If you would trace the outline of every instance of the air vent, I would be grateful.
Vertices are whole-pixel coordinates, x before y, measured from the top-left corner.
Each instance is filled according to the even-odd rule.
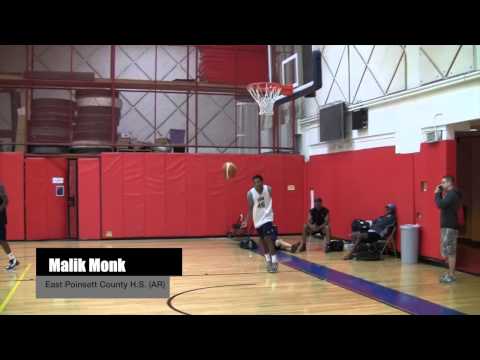
[[[442,140],[442,131],[440,130],[437,130],[433,131],[429,131],[425,132],[425,141],[428,143],[432,143],[437,142]]]

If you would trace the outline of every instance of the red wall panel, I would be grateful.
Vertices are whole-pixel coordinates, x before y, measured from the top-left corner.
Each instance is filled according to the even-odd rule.
[[[241,212],[246,213],[247,207],[246,193],[252,186],[252,175],[263,174],[266,183],[273,186],[275,216],[281,232],[299,232],[301,228],[301,210],[303,206],[303,158],[299,156],[284,156],[184,154],[102,154],[102,235],[111,230],[114,238],[134,237],[148,237],[219,236],[224,235]],[[225,180],[222,167],[226,161],[233,161],[237,166],[238,171],[237,176],[230,180]],[[287,187],[289,183],[296,184],[296,191],[287,194]],[[300,209],[299,214],[293,214],[294,209]]]
[[[331,210],[331,221],[334,235],[348,237],[351,220],[357,217],[374,218],[383,212],[385,203],[392,202],[398,204],[400,224],[417,222],[422,225],[421,255],[439,259],[439,212],[433,201],[433,189],[444,174],[456,175],[455,141],[447,141],[434,144],[423,144],[419,154],[395,155],[393,147],[315,156],[305,165],[301,156],[176,154],[103,154],[100,162],[96,159],[79,159],[79,221],[80,239],[106,238],[106,231],[111,231],[114,238],[130,237],[207,236],[223,235],[240,212],[247,213],[246,193],[252,186],[251,177],[256,174],[263,175],[266,183],[273,187],[275,219],[282,233],[300,233],[309,205],[308,189],[313,188]],[[6,186],[10,199],[8,233],[8,239],[63,239],[66,235],[66,198],[56,198],[52,177],[66,177],[66,159],[29,158],[25,160],[26,178],[23,180],[23,154],[3,153],[0,157],[0,179]],[[225,161],[233,161],[238,167],[237,177],[227,181],[223,177],[222,167]],[[26,189],[25,198],[27,216],[24,220],[23,181]],[[429,189],[424,193],[419,186],[424,180]],[[295,185],[295,191],[287,191],[287,185]],[[24,235],[24,221],[28,231]]]
[[[351,221],[355,218],[364,218],[371,219],[378,216],[384,211],[383,206],[388,202],[394,202],[398,206],[399,224],[413,223],[417,222],[421,227],[420,256],[440,259],[439,240],[439,212],[434,202],[434,188],[445,174],[455,174],[456,167],[455,158],[455,141],[445,141],[434,144],[422,144],[420,153],[404,155],[395,155],[393,147],[389,147],[316,156],[312,157],[307,164],[307,188],[313,188],[316,196],[322,197],[326,206],[331,210],[331,222],[334,235],[344,238],[349,237]],[[426,182],[428,187],[427,191],[421,191],[421,182]],[[397,233],[397,247],[399,247],[399,233]]]
[[[455,176],[455,141],[444,141],[442,142],[427,144],[422,144],[421,152],[415,155],[415,204],[418,223],[422,226],[421,231],[421,235],[420,252],[422,256],[439,259],[441,258],[440,251],[440,212],[434,202],[434,189],[440,182],[442,177],[449,173]],[[427,182],[427,191],[421,191],[420,182]]]
[[[279,211],[279,224],[284,224],[282,229],[278,229],[282,232],[289,233],[300,233],[303,229],[303,224],[305,220],[304,214],[305,200],[304,194],[309,192],[304,188],[304,173],[305,163],[303,157],[295,156],[285,156],[283,159],[283,168],[282,177],[284,180],[283,189],[280,193],[284,194],[283,203],[276,207]],[[293,185],[296,190],[288,191],[288,185]]]
[[[101,235],[101,229],[100,225],[101,221],[100,202],[100,160],[92,158],[93,159],[78,159],[78,213],[79,235],[79,240],[89,240],[100,239]]]
[[[235,204],[229,204],[227,200],[229,182],[224,179],[224,174],[222,167],[226,160],[225,156],[219,155],[221,156],[208,156],[206,161],[208,181],[206,189],[207,191],[207,203],[208,231],[216,235],[225,234],[229,223],[227,214]]]
[[[209,181],[207,170],[207,162],[208,156],[202,155],[195,156],[190,156],[186,158],[186,192],[187,196],[186,203],[186,215],[187,219],[186,226],[186,234],[189,236],[210,236],[208,223],[211,221],[207,207],[208,201],[208,196],[206,191],[202,191],[201,189],[206,189]]]
[[[66,197],[57,197],[55,191],[56,185],[52,183],[52,177],[62,177],[66,180],[67,168],[67,163],[66,159],[60,158],[25,158],[26,177],[25,181],[26,193],[25,203],[26,209],[26,216],[27,240],[41,240],[64,239],[67,235],[66,212],[67,210]]]
[[[186,209],[187,197],[186,162],[188,155],[176,154],[167,155],[165,171],[166,189],[165,236],[185,236],[186,230],[187,219],[186,217],[187,213]]]
[[[157,237],[165,233],[165,215],[167,211],[166,204],[166,195],[165,172],[166,156],[159,156],[156,154],[145,154],[145,237]]]
[[[0,153],[0,182],[4,184],[9,200],[8,211],[7,240],[25,240],[24,222],[25,224],[24,211],[24,160],[23,153]]]
[[[231,161],[233,160],[237,168],[237,173],[235,177],[224,182],[226,189],[226,203],[225,208],[227,216],[225,227],[230,228],[232,224],[236,221],[241,213],[245,215],[247,214],[247,198],[246,194],[252,185],[252,176],[256,174],[257,170],[252,166],[259,163],[261,161],[255,156],[238,155],[233,158],[227,156],[223,157],[225,161]],[[262,172],[263,176],[267,174]]]
[[[112,237],[124,237],[123,226],[123,178],[123,154],[107,154],[103,153],[101,157],[102,176],[101,180],[102,222],[102,238],[108,238],[110,233]]]
[[[373,219],[384,213],[384,208],[387,203],[392,202],[398,206],[398,219],[400,224],[411,223],[413,219],[412,205],[413,197],[412,188],[413,180],[412,171],[413,163],[410,155],[395,155],[393,146],[373,149],[331,154],[312,157],[308,164],[308,188],[314,188],[315,196],[323,198],[325,206],[330,209],[330,216],[333,234],[343,238],[348,238],[351,231],[351,223],[354,218]]]
[[[127,154],[129,153],[123,155],[123,172],[124,176],[123,189],[123,222],[124,228],[123,233],[125,237],[145,237],[145,171],[144,154],[140,153]]]

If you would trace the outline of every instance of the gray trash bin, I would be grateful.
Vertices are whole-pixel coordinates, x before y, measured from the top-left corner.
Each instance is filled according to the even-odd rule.
[[[408,224],[400,226],[401,232],[401,262],[405,264],[414,264],[418,262],[419,244],[419,231],[420,225],[416,224]]]

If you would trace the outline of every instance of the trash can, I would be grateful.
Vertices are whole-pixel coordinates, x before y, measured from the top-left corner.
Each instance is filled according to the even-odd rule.
[[[401,232],[401,262],[404,264],[414,264],[418,262],[419,244],[419,231],[420,225],[416,224],[408,224],[400,226]]]

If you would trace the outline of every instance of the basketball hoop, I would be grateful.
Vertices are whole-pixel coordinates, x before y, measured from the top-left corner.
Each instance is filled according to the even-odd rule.
[[[247,85],[247,89],[252,97],[254,98],[258,105],[260,109],[259,114],[264,115],[273,116],[274,110],[273,112],[275,101],[283,95],[290,96],[293,92],[293,85],[282,85],[278,83],[268,82],[258,82]]]

